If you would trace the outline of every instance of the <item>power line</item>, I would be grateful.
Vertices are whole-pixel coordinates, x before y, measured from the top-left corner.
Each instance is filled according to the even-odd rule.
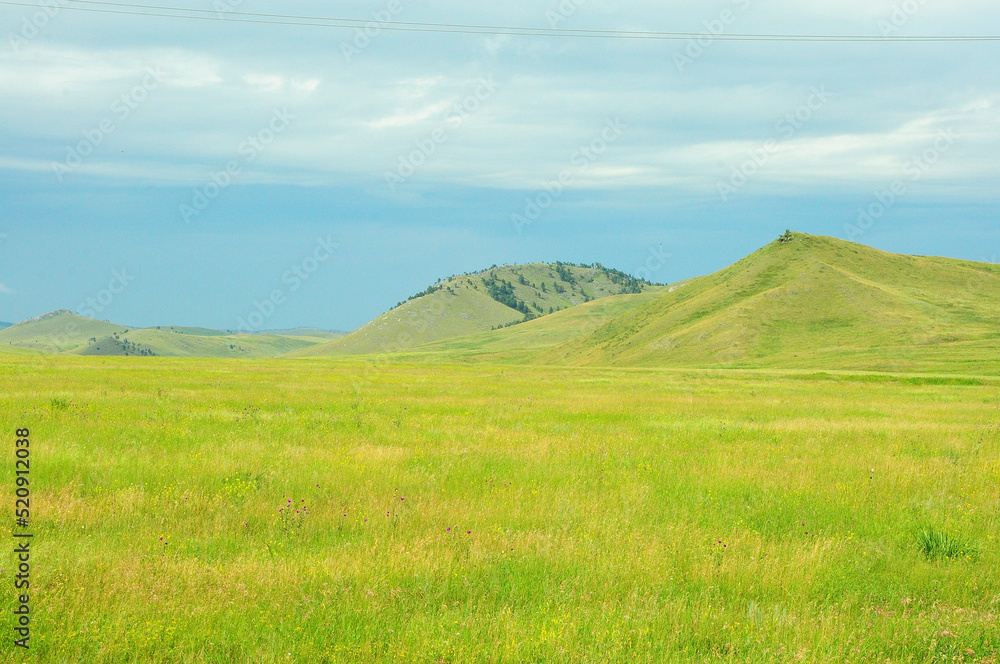
[[[380,21],[365,19],[229,11],[225,12],[158,5],[151,5],[93,0],[63,0],[75,4],[98,5],[98,7],[62,6],[67,10],[94,13],[257,24],[336,28],[354,28],[374,24],[378,29],[390,31],[453,34],[470,34],[642,40],[669,40],[708,39],[718,41],[809,42],[967,42],[1000,41],[999,35],[894,36],[781,34],[712,34],[708,33],[546,28],[515,26],[395,21]],[[0,0],[0,5],[20,6],[52,9],[52,6],[13,0]]]

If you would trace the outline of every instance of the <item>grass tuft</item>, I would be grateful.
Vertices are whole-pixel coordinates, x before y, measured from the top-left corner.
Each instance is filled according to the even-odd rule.
[[[920,551],[930,560],[945,558],[953,559],[962,557],[975,560],[979,555],[979,551],[975,544],[967,539],[940,531],[928,526],[917,533],[916,538]]]

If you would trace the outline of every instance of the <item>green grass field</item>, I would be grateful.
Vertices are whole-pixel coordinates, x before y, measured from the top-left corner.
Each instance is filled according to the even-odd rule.
[[[12,504],[14,428],[31,427],[34,525],[31,662],[87,662],[996,662],[1000,641],[1000,411],[998,378],[777,371],[558,368],[486,365],[422,365],[360,360],[258,360],[27,356],[0,356],[0,420],[8,437],[7,499]],[[13,590],[2,593],[4,639],[11,639]],[[22,661],[6,642],[0,652],[4,661]],[[0,564],[10,580],[12,554]]]

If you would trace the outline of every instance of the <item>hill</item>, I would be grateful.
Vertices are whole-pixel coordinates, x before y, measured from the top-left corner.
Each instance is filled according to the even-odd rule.
[[[0,330],[5,329],[13,325],[12,323],[4,322],[0,322]]]
[[[583,265],[538,263],[497,267],[475,273],[451,277],[438,282],[365,325],[337,340],[294,353],[300,356],[367,354],[406,350],[431,342],[511,326],[601,298],[627,293],[640,293],[653,288],[652,284],[600,265]]]
[[[632,309],[655,300],[663,289],[655,288],[643,293],[609,296],[575,306],[513,326],[474,334],[448,338],[413,347],[406,353],[405,357],[442,361],[474,358],[499,363],[513,363],[531,361],[534,351],[552,347],[591,331]]]
[[[0,331],[0,345],[13,346],[50,352],[59,352],[71,350],[86,345],[89,339],[98,338],[123,332],[130,329],[120,325],[79,316],[67,310],[58,310],[13,325]]]
[[[976,372],[1000,370],[1000,266],[952,259],[892,254],[843,240],[795,233],[774,242],[733,265],[714,274],[687,281],[647,304],[633,309],[586,334],[544,351],[535,360],[551,363],[648,366],[836,368],[895,371],[940,370]]]
[[[101,337],[72,352],[82,355],[148,356],[189,357],[237,357],[250,358],[273,357],[311,346],[317,342],[301,337],[255,334],[228,335],[224,333],[214,334],[192,334],[180,332],[170,328],[145,328]]]
[[[204,328],[165,326],[137,329],[79,316],[67,310],[58,310],[0,330],[0,349],[7,353],[38,352],[88,355],[202,357],[273,357],[328,341],[328,336],[318,337],[266,334],[236,334]]]

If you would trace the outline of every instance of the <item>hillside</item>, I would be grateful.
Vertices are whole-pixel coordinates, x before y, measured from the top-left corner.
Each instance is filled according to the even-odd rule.
[[[653,285],[599,265],[581,266],[559,263],[493,267],[478,273],[456,276],[443,280],[340,339],[297,352],[296,356],[367,354],[406,350],[431,342],[502,328],[538,318],[597,299],[625,293],[638,293],[652,289]]]
[[[336,330],[329,330],[311,327],[300,327],[300,328],[265,330],[261,331],[260,334],[283,336],[304,337],[315,339],[333,340],[342,337],[348,333]]]
[[[413,347],[408,353],[407,357],[436,360],[478,359],[501,363],[522,362],[533,358],[532,352],[554,346],[591,331],[630,310],[648,303],[659,297],[664,288],[658,287],[642,293],[610,296],[591,301],[516,325],[500,329],[444,339]]]
[[[171,328],[144,328],[99,338],[74,351],[75,354],[89,355],[195,357],[237,357],[250,358],[273,357],[311,346],[317,342],[301,337],[254,334],[228,335],[224,333],[214,334],[195,334],[179,332]]]
[[[12,323],[4,322],[0,321],[0,330],[6,329],[8,327],[12,326]]]
[[[71,350],[86,345],[89,339],[98,338],[123,332],[129,329],[123,326],[79,316],[67,310],[58,310],[13,325],[0,331],[0,345],[26,348],[49,352],[59,352]]]
[[[1000,316],[1000,266],[944,258],[897,255],[833,238],[793,234],[790,242],[776,241],[731,266],[709,276],[689,280],[653,301],[612,320],[593,331],[541,353],[536,362],[600,365],[841,368],[898,371],[926,369],[975,372],[1000,369]]]
[[[0,349],[7,353],[39,352],[87,355],[203,357],[273,357],[328,341],[330,336],[309,336],[262,334],[235,334],[204,328],[166,326],[137,329],[79,316],[66,310],[58,310],[17,324],[0,331]]]

